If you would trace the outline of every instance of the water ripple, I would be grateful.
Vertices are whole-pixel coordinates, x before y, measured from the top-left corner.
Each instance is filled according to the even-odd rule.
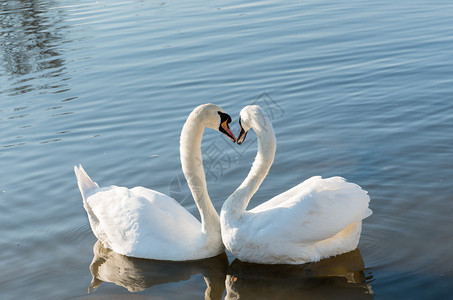
[[[232,117],[231,130],[238,132],[238,113],[244,105],[258,103],[264,106],[268,98],[281,113],[272,119],[279,144],[275,162],[262,187],[250,203],[252,207],[314,175],[343,176],[368,190],[374,215],[365,220],[360,247],[375,295],[385,298],[449,298],[453,266],[450,258],[453,207],[451,203],[453,170],[451,159],[453,114],[451,60],[453,3],[415,1],[378,2],[292,1],[229,2],[95,1],[11,1],[0,2],[0,128],[0,204],[4,213],[0,218],[0,227],[5,228],[0,249],[2,271],[11,278],[2,289],[8,299],[30,298],[30,291],[39,288],[46,299],[59,299],[84,294],[86,290],[93,235],[90,231],[72,169],[74,164],[82,163],[90,175],[102,185],[146,186],[185,199],[184,206],[195,213],[196,208],[180,178],[179,137],[185,118],[196,105],[208,102],[220,104]],[[221,145],[218,152],[231,158],[230,163],[215,162],[205,152],[206,168],[219,163],[222,172],[209,175],[208,184],[211,197],[217,209],[247,174],[256,150],[256,140],[251,132],[244,145],[227,147],[219,134],[206,129],[203,146]],[[206,289],[178,283],[154,287],[141,293],[168,298],[176,287],[198,299]],[[121,293],[107,283],[96,295]]]

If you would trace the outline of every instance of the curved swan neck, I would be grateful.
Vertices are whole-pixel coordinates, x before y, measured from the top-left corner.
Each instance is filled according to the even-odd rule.
[[[208,194],[206,181],[203,166],[201,149],[201,145],[203,134],[205,127],[200,119],[199,115],[192,113],[189,116],[182,129],[180,140],[180,154],[182,169],[193,197],[201,216],[202,232],[207,233],[218,233],[220,230],[220,224],[219,217],[212,203]]]
[[[258,142],[258,150],[252,166],[247,176],[240,186],[235,191],[225,202],[222,208],[222,212],[240,217],[244,213],[251,198],[256,192],[267,175],[274,159],[276,148],[276,139],[272,126],[269,121],[266,126],[257,125],[253,128],[256,134]]]

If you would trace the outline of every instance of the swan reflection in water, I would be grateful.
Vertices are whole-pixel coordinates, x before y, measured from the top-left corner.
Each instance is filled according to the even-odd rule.
[[[241,262],[237,259],[233,261],[228,270],[226,280],[227,299],[373,299],[373,293],[369,284],[365,281],[364,264],[360,251],[357,249],[350,252],[314,263],[309,263],[301,265],[266,265]]]
[[[204,276],[207,286],[205,293],[205,299],[222,299],[226,287],[226,299],[359,299],[372,299],[373,295],[370,285],[366,281],[364,271],[364,262],[358,249],[338,256],[322,260],[316,263],[309,263],[301,265],[265,265],[242,262],[236,259],[228,267],[228,259],[225,253],[215,257],[198,261],[176,262],[133,258],[122,255],[103,247],[101,242],[97,241],[93,248],[94,256],[90,269],[93,279],[87,291],[94,291],[103,282],[110,282],[125,288],[131,292],[139,292],[156,285],[187,280],[192,276],[200,273]]]
[[[212,258],[194,261],[178,262],[133,258],[122,255],[104,247],[100,241],[97,241],[93,247],[94,257],[90,266],[90,270],[93,277],[92,281],[88,289],[88,292],[96,290],[102,282],[110,282],[123,287],[132,292],[138,292],[153,286],[167,283],[188,280],[193,276],[201,273],[204,277],[207,287],[205,293],[205,299],[222,299],[225,287],[225,275],[228,268],[228,259],[225,253]]]

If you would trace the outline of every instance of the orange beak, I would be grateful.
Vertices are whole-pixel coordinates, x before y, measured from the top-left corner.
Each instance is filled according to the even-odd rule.
[[[229,127],[228,122],[226,119],[222,124],[221,122],[221,128],[223,129],[222,133],[223,133],[234,142],[236,142],[236,138],[232,132]]]

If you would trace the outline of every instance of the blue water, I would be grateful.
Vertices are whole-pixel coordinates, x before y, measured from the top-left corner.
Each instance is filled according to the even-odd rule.
[[[231,297],[280,299],[286,297],[303,298],[450,299],[453,291],[453,197],[453,3],[445,1],[263,1],[257,2],[233,1],[207,2],[135,1],[12,0],[0,2],[0,194],[0,293],[3,299],[118,299],[129,298],[199,299],[205,296],[206,284],[202,277],[216,278],[213,298]],[[217,262],[209,272],[202,266],[173,265],[167,268],[148,261],[132,261],[109,254],[101,258],[107,268],[122,260],[144,283],[117,277],[100,284],[96,291],[86,294],[92,278],[89,265],[100,258],[93,250],[96,240],[91,231],[73,173],[73,165],[80,163],[100,185],[144,186],[169,194],[198,215],[180,171],[179,136],[184,120],[195,106],[211,101],[223,107],[233,117],[232,130],[238,133],[237,116],[243,106],[254,103],[263,106],[272,119],[278,142],[275,164],[249,207],[256,205],[314,175],[342,176],[368,190],[374,215],[365,220],[358,254],[294,269],[269,270],[241,264],[228,252],[228,262]],[[214,131],[206,131],[202,146],[210,194],[217,210],[247,174],[256,150],[256,138],[251,132],[242,146],[235,145]],[[164,274],[171,269],[179,276]],[[129,291],[127,285],[141,287]]]

